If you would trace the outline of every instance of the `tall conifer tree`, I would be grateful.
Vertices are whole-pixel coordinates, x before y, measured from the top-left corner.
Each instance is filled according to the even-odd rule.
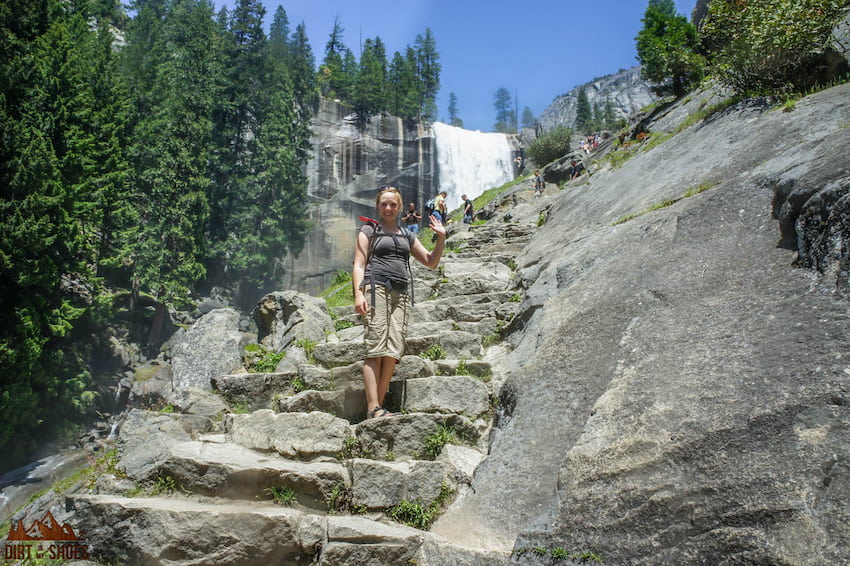
[[[353,102],[354,109],[363,120],[388,109],[387,92],[387,64],[385,47],[379,36],[374,39],[368,39],[364,42],[363,53],[361,58],[359,71],[357,75],[354,87]]]
[[[136,129],[137,181],[142,192],[142,223],[136,258],[136,277],[141,289],[151,293],[164,303],[179,305],[187,301],[192,289],[205,275],[206,243],[203,230],[208,211],[207,191],[209,184],[208,162],[211,137],[214,81],[217,69],[215,58],[216,32],[210,5],[202,0],[176,0],[170,7],[157,48],[168,52],[158,66],[150,97],[153,104],[152,112],[140,122]]]
[[[415,42],[415,47],[418,75],[420,83],[420,111],[423,118],[429,121],[434,121],[437,117],[437,111],[436,100],[440,87],[441,64],[439,62],[440,57],[436,47],[436,41],[430,28],[426,28],[424,35],[417,35]]]

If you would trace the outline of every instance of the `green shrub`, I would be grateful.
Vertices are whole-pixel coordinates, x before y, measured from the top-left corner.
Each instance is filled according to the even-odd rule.
[[[332,285],[335,286],[345,283],[351,282],[351,274],[347,271],[343,270],[339,270],[332,281]]]
[[[421,500],[414,502],[403,500],[397,505],[392,507],[387,510],[387,515],[391,518],[396,521],[412,527],[424,530],[429,528],[438,515],[443,506],[451,497],[455,492],[445,484],[443,484],[439,495],[431,504],[426,507],[422,505]]]
[[[838,21],[846,0],[749,0],[745,3],[738,0],[713,0],[709,5],[709,13],[702,27],[703,34],[713,52],[714,75],[740,95],[789,93],[803,91],[819,82],[830,81],[819,61],[829,43],[832,30]]]
[[[536,164],[541,167],[564,156],[570,152],[570,143],[573,133],[570,128],[563,126],[558,126],[538,137],[529,145],[526,151],[528,157]]]
[[[656,84],[651,89],[659,96],[671,94],[677,98],[684,96],[688,90],[700,82],[704,74],[705,60],[699,52],[699,40],[697,31],[687,18],[676,13],[673,1],[668,2],[650,2],[643,20],[644,26],[636,38],[637,53],[642,69],[642,75]]]
[[[459,440],[453,429],[444,425],[438,425],[436,431],[428,436],[424,439],[425,447],[425,454],[429,460],[433,460],[438,456],[446,444],[459,444]]]
[[[281,360],[285,356],[285,352],[276,353],[273,351],[269,350],[258,344],[249,344],[245,346],[243,356],[246,369],[251,373],[264,373],[273,372]]]
[[[420,357],[425,359],[429,359],[434,361],[442,359],[445,359],[447,354],[444,348],[438,344],[434,344],[436,345],[431,346],[427,351],[420,353]]]

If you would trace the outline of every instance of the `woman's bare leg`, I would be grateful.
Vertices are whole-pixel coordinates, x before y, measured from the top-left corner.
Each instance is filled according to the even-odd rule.
[[[364,385],[366,395],[367,407],[367,413],[376,407],[381,406],[381,400],[379,400],[379,377],[381,374],[382,360],[385,358],[367,358],[364,363],[363,369]]]
[[[383,357],[380,366],[380,371],[377,386],[377,396],[379,401],[379,405],[382,407],[392,378],[397,361],[394,357]]]

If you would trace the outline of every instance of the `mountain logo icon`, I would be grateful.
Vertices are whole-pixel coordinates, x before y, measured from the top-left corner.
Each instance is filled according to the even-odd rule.
[[[27,528],[21,518],[11,524],[7,541],[82,541],[85,537],[83,531],[77,533],[71,525],[58,523],[58,522],[49,510],[40,520],[36,520]]]

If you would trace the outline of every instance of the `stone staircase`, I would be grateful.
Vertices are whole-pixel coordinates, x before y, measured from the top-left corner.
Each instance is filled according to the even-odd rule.
[[[363,354],[362,327],[357,325],[332,333],[313,347],[307,361],[285,371],[223,375],[211,380],[215,393],[199,394],[172,413],[134,409],[127,415],[119,443],[119,474],[103,474],[91,492],[71,494],[65,503],[78,529],[85,530],[95,558],[111,563],[203,565],[246,564],[340,565],[379,564],[507,564],[509,555],[462,548],[426,530],[435,517],[468,487],[476,467],[486,455],[499,379],[491,354],[500,347],[501,331],[517,310],[521,291],[514,288],[513,259],[526,244],[535,227],[510,224],[457,227],[437,271],[414,264],[415,300],[406,354],[398,365],[385,405],[400,416],[366,420],[362,377]],[[341,307],[334,314],[341,327],[356,320],[351,307]]]

